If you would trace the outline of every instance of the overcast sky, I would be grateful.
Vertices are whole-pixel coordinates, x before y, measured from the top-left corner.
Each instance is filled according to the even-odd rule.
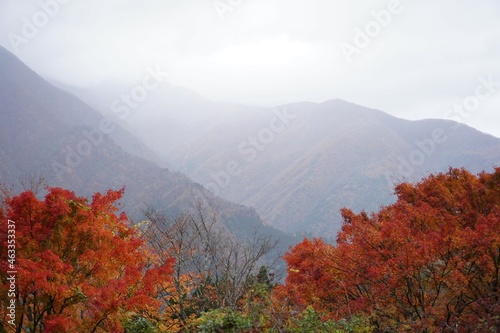
[[[298,101],[322,101],[334,98],[340,98],[408,119],[441,118],[460,120],[483,131],[500,137],[500,82],[500,47],[500,1],[496,0],[389,0],[63,0],[0,0],[0,44],[13,52],[42,76],[75,85],[87,86],[110,80],[135,82],[145,75],[145,67],[158,65],[169,72],[171,83],[192,89],[212,100],[271,106]],[[465,103],[464,112],[449,109]],[[35,32],[26,26],[35,25]]]

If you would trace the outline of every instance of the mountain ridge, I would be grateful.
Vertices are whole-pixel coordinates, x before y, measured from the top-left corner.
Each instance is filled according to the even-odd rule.
[[[276,108],[266,108],[214,103],[186,89],[167,84],[158,88],[124,120],[128,128],[143,141],[174,170],[180,171],[227,200],[254,207],[267,223],[282,230],[294,232],[310,232],[316,235],[326,235],[334,237],[341,224],[340,209],[346,206],[356,211],[377,209],[394,201],[393,188],[398,182],[418,180],[432,172],[444,172],[450,167],[466,167],[474,173],[500,165],[500,139],[456,122],[437,119],[409,120],[393,116],[377,109],[368,108],[338,98],[320,102],[300,102],[282,105]],[[97,90],[73,91],[85,102],[95,106],[103,113],[110,112],[110,105],[120,89],[104,85]],[[173,91],[183,92],[178,99]],[[199,96],[193,99],[182,96]]]
[[[110,189],[126,188],[122,203],[122,207],[135,222],[142,217],[142,209],[149,205],[173,215],[194,209],[195,200],[203,200],[205,204],[219,209],[219,216],[229,230],[239,237],[249,237],[255,231],[271,234],[284,240],[285,246],[291,242],[291,237],[266,225],[255,210],[217,197],[183,174],[163,168],[151,160],[137,155],[122,146],[110,132],[112,126],[114,133],[125,133],[138,147],[146,147],[144,144],[88,106],[80,99],[51,85],[5,49],[0,49],[0,161],[0,181],[5,184],[15,184],[19,178],[35,174],[43,176],[49,186],[67,188],[82,196],[89,196],[96,192],[103,192]]]
[[[346,206],[358,210],[375,210],[394,201],[393,186],[400,181],[416,181],[431,172],[446,171],[450,166],[468,168],[473,172],[490,169],[500,163],[500,140],[492,135],[480,132],[468,126],[447,120],[434,119],[410,120],[396,117],[379,110],[365,107],[340,99],[332,99],[320,103],[302,102],[283,105],[273,109],[242,108],[201,129],[195,127],[189,139],[176,141],[173,145],[168,139],[163,140],[163,153],[169,156],[173,165],[196,181],[207,186],[227,199],[254,207],[270,224],[283,230],[298,232],[307,231],[317,235],[327,234],[333,237],[341,224],[340,209]],[[176,109],[145,110],[155,121],[157,126],[161,125],[166,113],[174,117]],[[290,115],[283,128],[273,131],[271,122],[276,119],[276,112]],[[148,136],[150,127],[143,123],[143,128],[136,124],[135,131],[141,137]],[[227,167],[239,165],[238,173]],[[211,135],[196,135],[199,131]],[[159,114],[155,120],[155,111]]]

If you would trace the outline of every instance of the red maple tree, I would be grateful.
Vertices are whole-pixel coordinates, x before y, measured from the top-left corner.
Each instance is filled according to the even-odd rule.
[[[276,291],[276,295],[290,306],[301,309],[311,305],[328,316],[340,319],[361,313],[369,317],[378,331],[463,332],[483,332],[500,331],[500,167],[492,173],[484,172],[476,176],[463,169],[450,169],[449,173],[432,175],[417,184],[402,183],[396,187],[397,200],[395,204],[383,208],[377,213],[370,215],[364,213],[356,214],[347,209],[342,210],[344,222],[335,247],[320,240],[304,240],[285,255],[289,273],[285,285]]]
[[[49,188],[44,200],[38,200],[30,190],[6,200],[6,208],[0,210],[0,240],[3,248],[7,248],[8,219],[15,222],[16,257],[15,261],[16,279],[16,311],[15,326],[10,325],[6,310],[7,299],[1,297],[0,316],[4,329],[19,332],[122,332],[124,322],[132,316],[154,314],[159,305],[156,296],[157,281],[170,274],[173,262],[169,261],[163,266],[149,266],[143,240],[139,236],[136,229],[128,226],[126,214],[117,214],[116,201],[122,197],[124,190],[110,191],[103,195],[98,193],[93,195],[91,202],[84,198],[78,197],[72,192],[59,188]],[[5,295],[9,286],[5,272],[10,270],[6,251],[1,251],[0,258],[1,295]]]

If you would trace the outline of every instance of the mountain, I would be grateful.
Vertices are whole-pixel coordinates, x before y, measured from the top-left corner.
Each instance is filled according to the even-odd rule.
[[[284,247],[292,241],[290,237],[264,224],[255,210],[221,199],[179,172],[173,172],[158,165],[162,163],[161,159],[131,133],[119,125],[110,121],[76,97],[50,84],[31,70],[12,54],[0,46],[0,182],[4,184],[15,184],[18,178],[35,174],[43,175],[50,186],[60,186],[74,191],[80,196],[88,196],[95,192],[126,187],[122,209],[136,220],[142,217],[141,210],[148,206],[163,210],[171,215],[194,208],[194,199],[200,199],[217,209],[223,222],[230,231],[240,237],[247,237],[255,231],[271,234],[284,241]]]
[[[256,208],[266,222],[282,230],[334,236],[341,224],[340,209],[345,206],[355,210],[372,211],[395,200],[393,189],[395,184],[404,181],[415,181],[432,172],[446,171],[450,167],[464,167],[476,173],[500,165],[500,139],[455,122],[435,119],[412,121],[397,118],[381,111],[367,108],[341,100],[331,100],[321,103],[296,103],[272,109],[256,108],[213,103],[193,94],[197,98],[180,100],[167,91],[175,88],[167,87],[159,93],[155,103],[140,106],[141,122],[129,121],[128,127],[151,145],[160,156],[168,156],[170,164],[226,199]],[[92,94],[87,92],[86,98],[93,99]],[[176,133],[177,140],[172,138],[171,131]],[[178,87],[184,96],[189,93]]]
[[[259,121],[245,131],[238,123],[222,124],[213,130],[220,135],[184,145],[179,145],[177,151],[170,153],[185,172],[194,179],[208,186],[216,184],[221,196],[254,207],[272,225],[283,230],[296,231],[308,231],[318,235],[334,234],[340,226],[341,221],[339,212],[342,207],[349,207],[356,210],[377,210],[380,206],[393,202],[392,190],[396,182],[417,180],[431,172],[445,171],[450,167],[465,167],[474,172],[489,170],[496,165],[500,165],[500,140],[465,126],[442,120],[409,121],[393,117],[380,111],[369,109],[339,100],[332,100],[321,104],[303,103],[281,107],[279,113],[289,115],[274,132],[271,127],[273,119],[279,118],[270,111],[266,116],[256,115]],[[243,171],[227,181],[229,173],[224,164],[231,160],[238,161]]]
[[[157,155],[170,167],[175,168],[170,152],[175,150],[176,144],[200,139],[214,135],[211,131],[214,126],[239,109],[229,104],[215,103],[190,90],[163,82],[149,92],[146,99],[137,102],[131,97],[133,104],[127,104],[122,96],[127,95],[131,96],[135,88],[141,85],[141,79],[137,84],[129,83],[103,82],[95,86],[83,88],[69,85],[59,82],[51,82],[56,86],[80,98],[92,107],[136,135],[148,132],[148,134],[141,137],[142,141],[154,150]]]

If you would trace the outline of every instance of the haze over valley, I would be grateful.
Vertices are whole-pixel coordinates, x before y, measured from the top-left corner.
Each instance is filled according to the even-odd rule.
[[[301,0],[107,0],[0,0],[0,332],[32,333],[57,332],[218,333],[358,332],[373,333],[426,332],[483,333],[500,331],[500,20],[500,1]]]

